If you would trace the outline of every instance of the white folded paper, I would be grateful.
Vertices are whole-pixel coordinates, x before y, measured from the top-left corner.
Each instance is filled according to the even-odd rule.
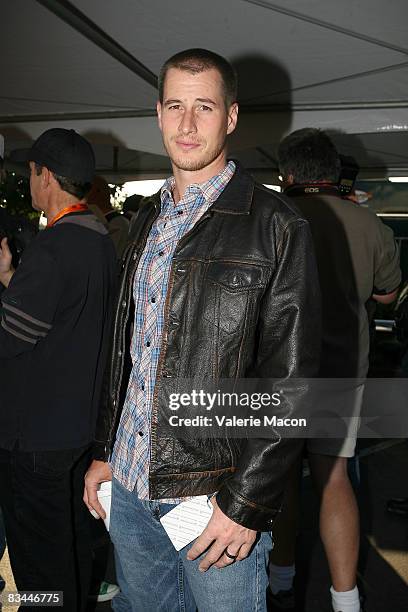
[[[102,506],[106,514],[106,518],[102,520],[104,520],[105,527],[109,531],[110,520],[111,498],[112,485],[112,481],[107,481],[101,483],[97,492],[98,499]],[[94,509],[90,512],[94,518],[99,518],[99,516]]]
[[[197,496],[188,501],[182,502],[162,517],[160,521],[177,551],[183,548],[199,536],[203,531],[212,515],[213,509],[213,505],[206,494],[201,496]]]

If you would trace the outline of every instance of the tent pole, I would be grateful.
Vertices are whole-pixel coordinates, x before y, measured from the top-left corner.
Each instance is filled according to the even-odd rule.
[[[85,15],[67,0],[37,0],[38,3],[42,5],[99,47],[115,59],[124,65],[151,86],[157,89],[157,76],[107,34]]]

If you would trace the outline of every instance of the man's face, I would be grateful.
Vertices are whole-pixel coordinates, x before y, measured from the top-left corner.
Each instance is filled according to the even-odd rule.
[[[236,103],[226,109],[221,77],[217,69],[211,69],[195,74],[175,68],[170,68],[166,75],[163,96],[163,103],[158,102],[157,106],[158,118],[165,148],[174,166],[181,170],[190,171],[197,171],[205,168],[220,160],[225,161],[226,136],[234,130],[236,125],[238,108]]]
[[[29,162],[30,172],[30,190],[32,201],[32,207],[38,211],[42,211],[41,202],[42,174],[37,175],[35,163],[31,161]]]

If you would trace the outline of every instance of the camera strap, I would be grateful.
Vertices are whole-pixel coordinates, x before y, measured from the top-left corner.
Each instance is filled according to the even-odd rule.
[[[337,186],[331,183],[311,183],[309,184],[295,185],[291,185],[284,190],[284,194],[290,197],[296,196],[313,195],[323,194],[327,195],[331,195],[341,197],[340,191]]]
[[[88,209],[88,206],[85,204],[79,204],[79,203],[64,208],[48,223],[46,227],[49,228],[53,226],[58,221],[63,217],[73,212],[79,212],[84,211]]]

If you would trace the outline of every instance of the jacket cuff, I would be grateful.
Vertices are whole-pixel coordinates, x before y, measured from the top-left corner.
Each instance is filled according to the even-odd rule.
[[[105,442],[94,441],[92,447],[92,459],[94,460],[98,460],[106,462],[109,460],[110,451],[108,446]]]
[[[260,531],[271,531],[275,519],[280,511],[280,508],[276,509],[272,509],[260,506],[246,499],[239,494],[229,488],[225,482],[216,496],[217,503],[222,512],[231,519],[237,523],[249,529]]]

